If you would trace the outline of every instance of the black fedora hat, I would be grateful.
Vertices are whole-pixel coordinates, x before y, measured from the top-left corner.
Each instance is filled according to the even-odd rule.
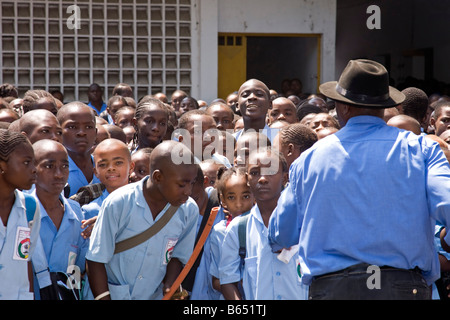
[[[330,99],[357,106],[373,108],[384,108],[393,107],[402,103],[405,98],[404,94],[389,85],[389,76],[385,67],[381,64],[374,61],[362,59],[350,60],[340,77],[338,81],[332,81],[320,85],[319,90]]]

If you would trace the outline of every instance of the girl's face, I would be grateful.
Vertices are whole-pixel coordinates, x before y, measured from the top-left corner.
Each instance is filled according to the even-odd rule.
[[[161,142],[166,133],[167,129],[168,115],[166,111],[157,106],[149,106],[142,114],[139,120],[134,117],[136,125],[136,131],[138,132],[139,142],[139,147],[150,147],[154,148]]]
[[[8,161],[2,163],[2,168],[3,172],[2,175],[4,180],[15,189],[23,189],[27,190],[31,188],[36,181],[36,172],[34,152],[32,148],[31,144],[25,143],[21,143],[10,155]]]
[[[222,206],[229,211],[230,214],[234,217],[238,216],[250,210],[254,203],[254,198],[247,183],[247,178],[243,175],[233,175],[225,182],[223,193],[221,194],[221,198]]]

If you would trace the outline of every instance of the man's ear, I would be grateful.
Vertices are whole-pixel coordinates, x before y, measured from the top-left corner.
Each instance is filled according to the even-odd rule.
[[[436,119],[435,121],[434,117],[431,116],[429,122],[431,126],[435,129],[436,129],[435,125],[436,123]]]

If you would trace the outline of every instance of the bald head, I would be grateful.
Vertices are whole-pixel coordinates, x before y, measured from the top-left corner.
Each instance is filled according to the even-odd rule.
[[[416,134],[416,135],[420,135],[421,133],[421,127],[419,122],[414,118],[410,116],[404,114],[400,114],[393,117],[388,120],[387,123],[390,126],[396,127],[402,129],[410,131]]]
[[[126,158],[130,161],[131,161],[131,155],[128,148],[126,144],[120,140],[113,138],[109,138],[100,142],[96,147],[93,153],[94,159],[96,159],[100,154],[105,153],[113,154],[115,155],[120,153],[121,154],[125,155]]]
[[[155,170],[163,170],[168,168],[172,168],[176,165],[191,165],[195,163],[194,157],[190,149],[186,147],[183,143],[172,140],[165,140],[156,146],[151,153],[150,158],[150,171],[152,172]]]
[[[32,110],[24,114],[20,119],[18,124],[19,128],[19,131],[26,135],[30,140],[31,144],[35,142],[42,139],[51,139],[62,143],[62,130],[60,124],[55,115],[51,112],[45,109],[35,109],[37,110]]]
[[[67,157],[67,151],[65,147],[59,142],[53,140],[47,139],[37,140],[33,145],[33,148],[35,156],[35,159],[37,163],[41,161],[47,157],[49,153],[54,153],[59,152],[64,153]]]
[[[91,113],[94,120],[95,122],[96,120],[96,115],[94,110],[90,107],[84,103],[79,101],[75,101],[64,105],[58,110],[57,117],[58,121],[62,124],[63,122],[67,120],[71,113],[78,113],[82,111],[87,111]]]

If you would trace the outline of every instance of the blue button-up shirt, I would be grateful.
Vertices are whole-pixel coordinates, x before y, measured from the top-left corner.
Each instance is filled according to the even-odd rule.
[[[260,211],[256,204],[250,211],[246,231],[246,255],[245,259],[244,270],[240,270],[239,241],[239,223],[241,216],[234,218],[227,227],[224,239],[222,243],[221,253],[219,265],[219,275],[221,284],[232,283],[238,282],[242,278],[246,300],[303,300],[307,299],[308,287],[302,284],[297,269],[298,260],[294,257],[286,264],[278,259],[278,253],[273,253],[268,242],[268,230],[262,219]]]
[[[271,217],[269,228],[273,250],[299,243],[299,256],[304,282],[309,284],[314,276],[336,271],[363,262],[380,266],[386,265],[405,269],[420,268],[429,285],[439,277],[439,263],[433,240],[436,219],[448,227],[450,220],[450,166],[438,144],[424,137],[389,126],[380,118],[368,116],[359,116],[350,119],[340,131],[319,141],[296,160],[290,167],[290,183],[279,198],[278,205]]]
[[[126,185],[113,192],[104,200],[90,239],[90,244],[86,259],[105,264],[112,299],[117,300],[135,299],[140,300],[158,300],[163,298],[162,282],[166,273],[167,265],[171,258],[178,258],[182,264],[186,264],[192,253],[194,245],[197,219],[199,214],[198,206],[192,198],[180,206],[177,211],[167,224],[156,234],[148,240],[128,250],[114,254],[115,243],[132,237],[146,230],[164,215],[169,206],[169,202],[160,214],[154,220],[149,207],[143,194],[143,186],[149,176],[139,181]]]
[[[87,181],[86,177],[85,176],[81,170],[71,158],[69,155],[68,159],[69,163],[69,172],[68,183],[70,187],[70,192],[69,196],[71,196],[77,193],[80,188],[89,184],[100,183],[100,181],[96,175],[94,173],[92,181]],[[91,157],[93,162],[94,162],[93,157],[92,155]]]

